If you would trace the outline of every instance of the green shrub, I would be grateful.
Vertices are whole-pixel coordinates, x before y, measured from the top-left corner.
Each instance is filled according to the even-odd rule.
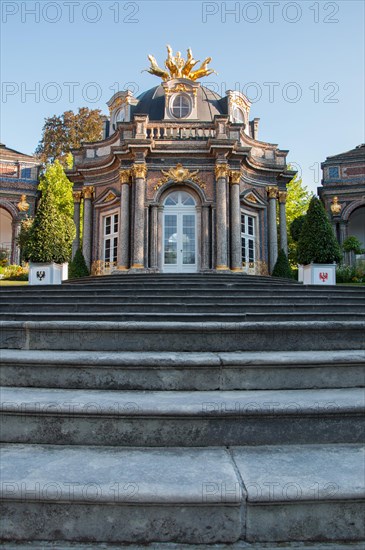
[[[89,272],[81,249],[79,248],[69,266],[69,275],[68,275],[70,279],[88,276]]]
[[[310,203],[300,236],[298,244],[298,262],[305,265],[312,263],[327,264],[340,261],[342,256],[341,251],[322,203],[317,197],[313,197]]]
[[[278,255],[278,257],[273,270],[272,275],[274,277],[293,278],[293,273],[291,268],[287,257],[283,249],[281,249]]]
[[[364,253],[364,251],[362,247],[362,244],[357,237],[353,236],[348,236],[350,237],[346,238],[342,245],[343,250],[346,252],[353,252],[360,255],[360,254]]]
[[[22,281],[27,281],[28,279],[28,275],[29,271],[28,267],[25,267],[17,265],[10,265],[5,268],[3,280]]]
[[[302,231],[306,216],[305,214],[294,219],[290,226],[290,234],[294,242],[298,242]]]
[[[336,268],[336,283],[365,283],[365,270],[363,266],[355,266],[343,265]]]
[[[9,250],[5,248],[0,248],[0,265],[1,267],[5,267],[8,264],[9,260]]]

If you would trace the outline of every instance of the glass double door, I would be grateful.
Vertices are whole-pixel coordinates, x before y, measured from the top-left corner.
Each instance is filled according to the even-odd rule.
[[[196,246],[196,214],[195,209],[185,208],[166,208],[164,212],[164,228],[163,233],[164,237],[163,248],[163,272],[195,272],[197,269]]]

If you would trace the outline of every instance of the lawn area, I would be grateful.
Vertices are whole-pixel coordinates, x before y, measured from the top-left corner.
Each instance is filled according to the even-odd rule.
[[[5,286],[21,286],[28,285],[28,281],[16,281],[0,280],[0,287]]]

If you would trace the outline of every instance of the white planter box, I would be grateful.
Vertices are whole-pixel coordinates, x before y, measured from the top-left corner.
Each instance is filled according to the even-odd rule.
[[[29,285],[57,285],[61,284],[63,280],[67,279],[68,271],[68,263],[62,264],[57,264],[53,262],[49,263],[30,263],[29,270]]]
[[[303,284],[308,285],[336,285],[336,264],[334,263],[332,264],[309,264],[303,266]]]

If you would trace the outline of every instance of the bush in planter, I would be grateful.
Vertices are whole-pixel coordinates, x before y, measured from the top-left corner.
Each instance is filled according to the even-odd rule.
[[[311,263],[324,264],[328,264],[341,261],[341,250],[333,231],[325,210],[322,203],[317,197],[312,197],[303,225],[298,244],[298,260],[300,264],[307,265]]]
[[[80,248],[79,248],[69,266],[69,271],[68,275],[70,279],[75,278],[83,277],[89,275],[89,271],[86,264],[83,254]]]
[[[283,249],[281,249],[278,255],[278,257],[273,270],[272,275],[274,277],[293,278],[293,273],[287,257]]]
[[[35,218],[29,231],[29,236],[27,242],[27,255],[29,260],[36,263],[46,263],[50,262],[63,263],[69,261],[71,254],[72,243],[75,235],[75,227],[73,221],[65,213],[60,213],[55,204],[54,195],[49,188],[41,197]]]

